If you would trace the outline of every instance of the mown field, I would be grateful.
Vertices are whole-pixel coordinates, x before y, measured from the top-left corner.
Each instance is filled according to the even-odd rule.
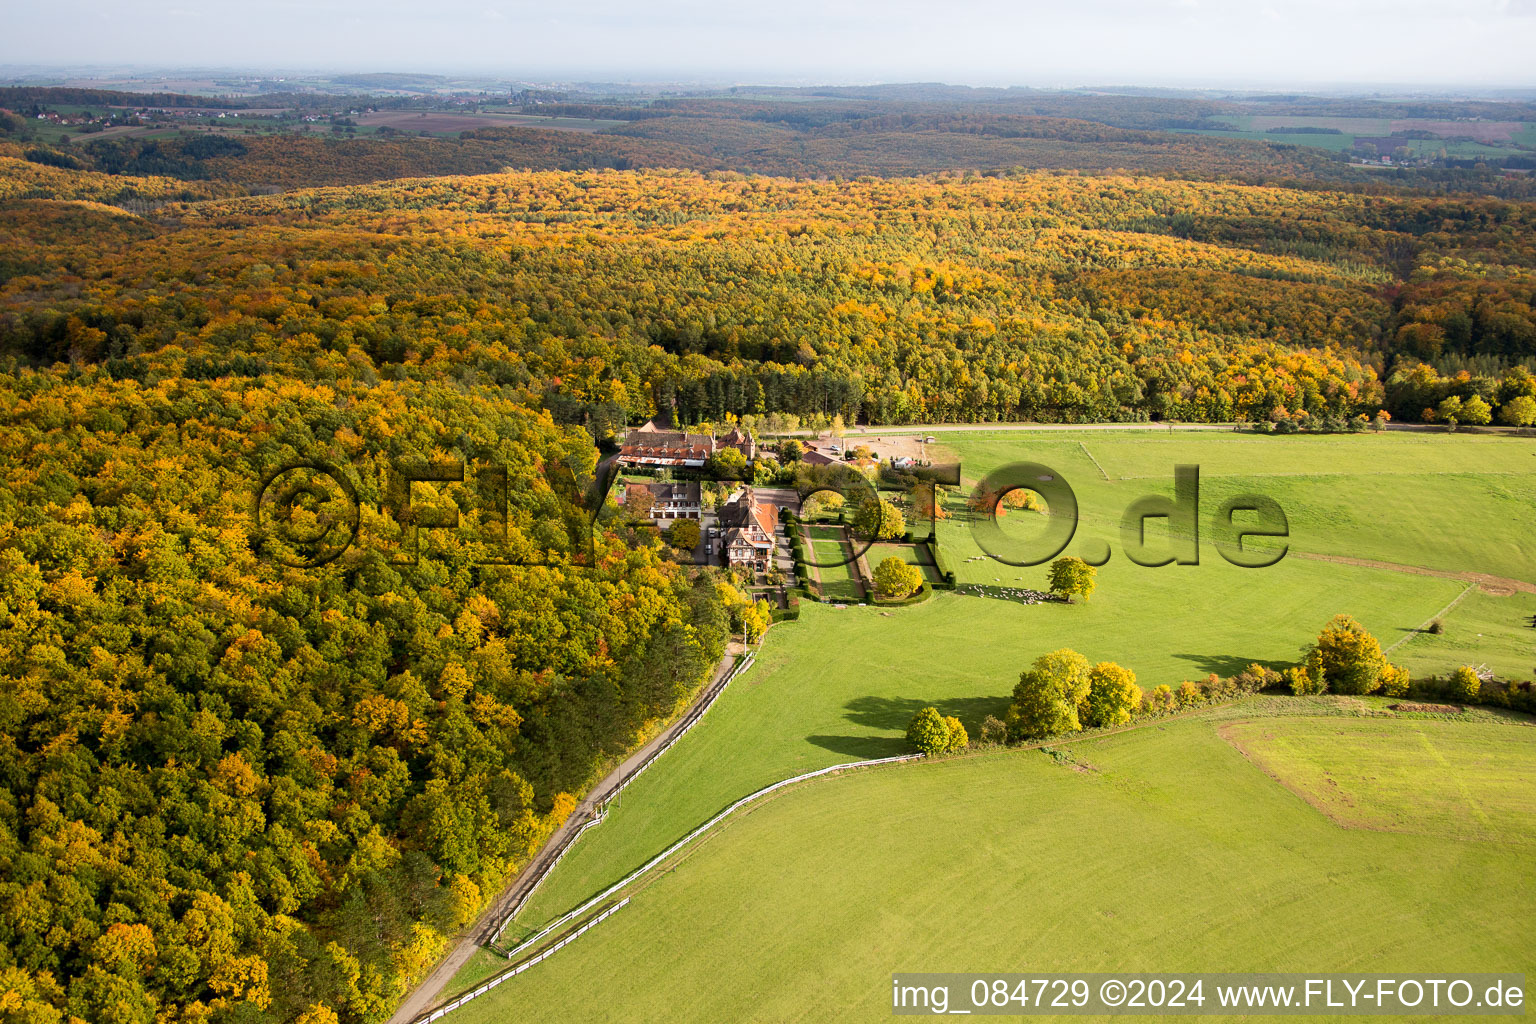
[[[862,595],[862,589],[856,579],[854,566],[848,561],[849,553],[843,539],[845,535],[842,526],[811,525],[806,528],[811,539],[810,556],[816,564],[811,571],[820,580],[822,599],[829,601],[859,601]]]
[[[1070,744],[1054,758],[1038,751],[1015,751],[871,771],[798,787],[736,819],[634,895],[629,906],[553,958],[455,1015],[466,1024],[546,1019],[555,1007],[563,1020],[884,1020],[891,971],[1279,970],[1379,971],[1528,970],[1536,945],[1525,922],[1536,912],[1536,887],[1527,868],[1536,826],[1528,797],[1502,817],[1497,831],[1479,840],[1447,838],[1478,818],[1490,776],[1529,788],[1536,779],[1536,730],[1481,714],[1477,721],[1433,726],[1448,761],[1419,759],[1423,720],[1292,717],[1287,712],[1346,714],[1341,699],[1256,698],[1239,707]],[[1432,826],[1415,832],[1343,827],[1286,786],[1358,762],[1361,750],[1394,766],[1356,794],[1406,807],[1421,799],[1433,803]],[[1278,780],[1244,757],[1219,731],[1253,721],[1287,751]],[[1340,729],[1366,744],[1339,750]]]

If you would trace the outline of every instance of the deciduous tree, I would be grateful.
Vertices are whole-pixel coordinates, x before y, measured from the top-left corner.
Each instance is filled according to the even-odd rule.
[[[1049,588],[1052,593],[1060,595],[1070,600],[1073,595],[1080,595],[1086,603],[1096,588],[1096,568],[1076,556],[1064,556],[1051,563],[1049,582]]]
[[[1078,711],[1088,695],[1090,667],[1085,657],[1069,649],[1062,649],[1039,656],[1029,669],[1023,672],[1013,692],[1013,700],[1006,719],[1010,740],[1036,739],[1082,729]]]

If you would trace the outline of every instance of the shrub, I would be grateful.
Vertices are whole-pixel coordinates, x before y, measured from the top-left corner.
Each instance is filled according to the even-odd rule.
[[[1096,568],[1076,557],[1067,556],[1055,560],[1051,565],[1049,581],[1049,588],[1052,593],[1059,594],[1069,599],[1075,594],[1080,594],[1086,603],[1095,589]]]
[[[1428,632],[1435,635],[1441,635],[1444,631],[1444,625],[1443,620],[1437,618],[1432,620],[1428,627]]]
[[[979,740],[982,745],[1001,745],[1007,741],[1007,728],[1004,722],[992,715],[988,715],[982,722],[979,733]]]
[[[1090,667],[1085,657],[1069,649],[1061,649],[1038,657],[1029,670],[1023,672],[1013,692],[1013,701],[1007,716],[1009,740],[1041,738],[1082,729],[1077,710],[1087,696]]]
[[[1509,684],[1507,688],[1508,703],[1511,708],[1529,713],[1536,713],[1536,684],[1527,680]]]
[[[957,717],[947,715],[944,720],[948,736],[948,740],[946,748],[946,752],[956,752],[966,749],[969,745],[969,736],[963,725]]]
[[[923,579],[921,571],[897,556],[891,556],[881,561],[872,574],[877,596],[887,599],[898,599],[906,597],[914,592],[922,585]]]
[[[1089,688],[1082,715],[1083,725],[1100,727],[1119,725],[1128,722],[1141,703],[1143,691],[1136,685],[1134,672],[1113,662],[1102,662],[1093,666],[1089,673]]]
[[[1252,663],[1244,670],[1231,678],[1230,682],[1236,692],[1247,693],[1256,693],[1266,689],[1280,686],[1284,679],[1279,672],[1256,663]]]
[[[1382,669],[1380,677],[1382,694],[1388,697],[1399,698],[1407,696],[1409,692],[1411,679],[1408,670],[1400,666],[1388,664]]]
[[[1184,708],[1191,707],[1205,700],[1205,695],[1199,686],[1193,682],[1187,680],[1182,682],[1176,694],[1179,707]]]
[[[1472,667],[1468,666],[1461,666],[1453,672],[1448,682],[1447,695],[1450,699],[1463,703],[1477,703],[1481,689],[1481,681]]]
[[[1146,694],[1144,700],[1144,710],[1150,714],[1165,714],[1177,709],[1177,700],[1171,687],[1165,684],[1160,684]]]
[[[1289,668],[1284,674],[1284,678],[1292,693],[1299,696],[1303,695],[1320,694],[1326,691],[1326,679],[1320,674],[1309,673],[1307,669],[1301,666]]]
[[[1386,663],[1379,642],[1349,615],[1337,615],[1320,634],[1309,655],[1310,661],[1321,668],[1320,678],[1325,678],[1330,692],[1352,695],[1369,694],[1380,686],[1380,674]]]
[[[916,714],[910,722],[906,732],[906,741],[922,753],[929,756],[948,752],[951,741],[951,733],[946,721],[934,707],[925,707]]]

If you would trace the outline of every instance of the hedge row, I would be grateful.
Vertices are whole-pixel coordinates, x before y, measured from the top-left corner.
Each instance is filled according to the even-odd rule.
[[[1406,699],[1502,707],[1536,715],[1536,682],[1487,680],[1480,682],[1474,693],[1469,693],[1453,679],[1431,676],[1412,679]]]
[[[936,589],[954,589],[957,584],[956,574],[949,565],[943,554],[939,544],[931,540],[926,542],[935,567],[941,578],[939,583],[934,584]]]
[[[792,590],[786,590],[784,595],[785,601],[785,607],[774,607],[770,609],[770,622],[795,621],[800,617],[800,605],[799,596]]]

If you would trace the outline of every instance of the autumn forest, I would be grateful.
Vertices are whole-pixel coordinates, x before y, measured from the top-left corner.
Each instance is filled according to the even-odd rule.
[[[1309,156],[1194,146],[1208,173],[1180,174],[1180,157],[1127,127],[1093,128],[1124,160],[1033,170],[980,158],[971,168],[916,169],[891,142],[842,149],[831,167],[779,138],[750,162],[738,119],[697,167],[706,122],[637,120],[616,134],[538,142],[586,148],[522,164],[490,151],[496,136],[372,143],[340,174],[323,140],[256,139],[206,159],[258,167],[271,187],[123,158],[39,159],[26,144],[0,141],[0,976],[17,998],[0,1006],[6,1022],[380,1022],[609,766],[699,689],[734,627],[731,589],[600,528],[589,559],[573,550],[541,567],[488,567],[454,544],[413,565],[368,546],[317,569],[264,560],[248,537],[253,485],[272,466],[311,458],[354,467],[365,507],[379,502],[387,467],[401,459],[450,458],[509,467],[511,545],[560,550],[545,524],[571,508],[548,478],[555,463],[588,470],[622,428],[659,415],[684,425],[745,420],[757,427],[984,422],[1248,421],[1299,430],[1343,430],[1359,418],[1434,423],[1448,398],[1498,411],[1536,392],[1536,207],[1516,199],[1307,177]],[[421,162],[434,151],[476,160],[464,177]],[[446,484],[428,500],[464,497]]]

